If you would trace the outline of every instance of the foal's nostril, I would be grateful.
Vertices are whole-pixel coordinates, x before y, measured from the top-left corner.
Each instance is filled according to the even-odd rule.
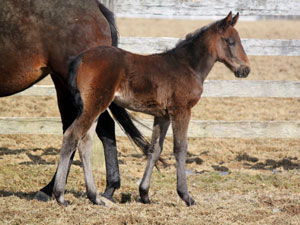
[[[244,70],[244,76],[248,76],[248,74],[249,74],[251,70],[250,67],[247,66]]]
[[[243,78],[247,77],[250,72],[250,67],[246,66],[242,66],[235,72],[235,76],[239,78]]]

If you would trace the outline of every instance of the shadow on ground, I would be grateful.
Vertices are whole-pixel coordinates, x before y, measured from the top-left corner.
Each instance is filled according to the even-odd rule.
[[[55,148],[50,147],[44,150],[38,148],[32,149],[18,149],[14,150],[7,148],[0,148],[0,157],[6,155],[15,155],[26,154],[30,161],[25,161],[18,164],[20,165],[55,165],[56,161],[55,160],[47,161],[46,162],[45,157],[50,156],[58,156],[60,150]],[[80,160],[73,160],[73,165],[81,166],[82,167]],[[43,151],[42,152],[41,154],[36,153],[39,151]]]
[[[285,170],[292,170],[296,169],[299,170],[300,168],[300,162],[297,157],[290,157],[277,160],[272,159],[268,159],[263,161],[260,160],[256,157],[249,156],[247,153],[243,153],[236,156],[235,161],[236,161],[240,162],[245,169],[264,170],[268,170],[272,171],[277,169],[278,168],[282,168]],[[195,155],[191,154],[188,153],[188,157],[186,161],[187,164],[197,163],[195,164],[199,165],[204,164],[204,160],[203,160]],[[216,171],[221,172],[229,172],[230,170],[228,167],[224,166],[222,162],[221,163],[213,165],[212,164],[212,168]]]
[[[28,192],[30,193],[22,192],[17,192],[2,190],[0,190],[0,197],[6,197],[15,196],[21,199],[32,200],[34,200],[37,192]]]
[[[243,153],[245,154],[238,155],[235,159],[239,161],[244,163],[243,164],[246,168],[250,169],[261,170],[273,170],[278,168],[281,167],[285,170],[287,170],[300,169],[300,163],[297,157],[291,157],[285,158],[278,160],[268,159],[263,162],[259,162],[259,158],[249,156],[247,153]]]

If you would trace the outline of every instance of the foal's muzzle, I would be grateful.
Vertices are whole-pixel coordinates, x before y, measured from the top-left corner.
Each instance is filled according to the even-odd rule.
[[[246,78],[250,72],[250,67],[243,65],[244,66],[240,66],[234,73],[237,78]]]

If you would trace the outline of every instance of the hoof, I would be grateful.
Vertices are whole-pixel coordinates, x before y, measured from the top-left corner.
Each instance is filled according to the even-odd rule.
[[[54,194],[55,197],[58,204],[62,206],[66,207],[70,204],[69,203],[68,201],[65,201],[64,196],[64,194],[56,195]]]
[[[115,202],[112,196],[105,193],[104,192],[101,196],[110,201],[114,203],[115,203]]]
[[[145,204],[151,204],[150,200],[148,196],[143,196],[145,197],[141,197],[141,202]]]
[[[34,197],[36,199],[39,201],[46,202],[50,201],[52,198],[48,195],[41,191],[38,191]]]
[[[145,204],[150,204],[150,202],[148,192],[149,189],[146,190],[140,187],[139,190],[140,194],[141,202]]]
[[[67,201],[62,201],[64,202],[58,202],[58,204],[64,207],[66,207],[71,204]]]
[[[189,207],[197,204],[196,203],[191,197],[189,200],[189,201],[186,202],[187,207]]]
[[[102,197],[102,196],[98,198],[99,202],[100,202],[102,203],[97,205],[102,205],[109,208],[118,206],[114,203],[114,202],[110,200],[105,197]]]

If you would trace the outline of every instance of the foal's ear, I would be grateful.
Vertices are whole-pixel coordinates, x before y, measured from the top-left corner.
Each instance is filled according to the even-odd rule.
[[[235,25],[237,22],[239,18],[239,13],[238,13],[232,18],[231,25],[231,26],[235,26]]]
[[[231,25],[232,21],[232,12],[230,11],[226,18],[223,19],[219,21],[218,26],[218,30],[220,31],[224,31]]]

